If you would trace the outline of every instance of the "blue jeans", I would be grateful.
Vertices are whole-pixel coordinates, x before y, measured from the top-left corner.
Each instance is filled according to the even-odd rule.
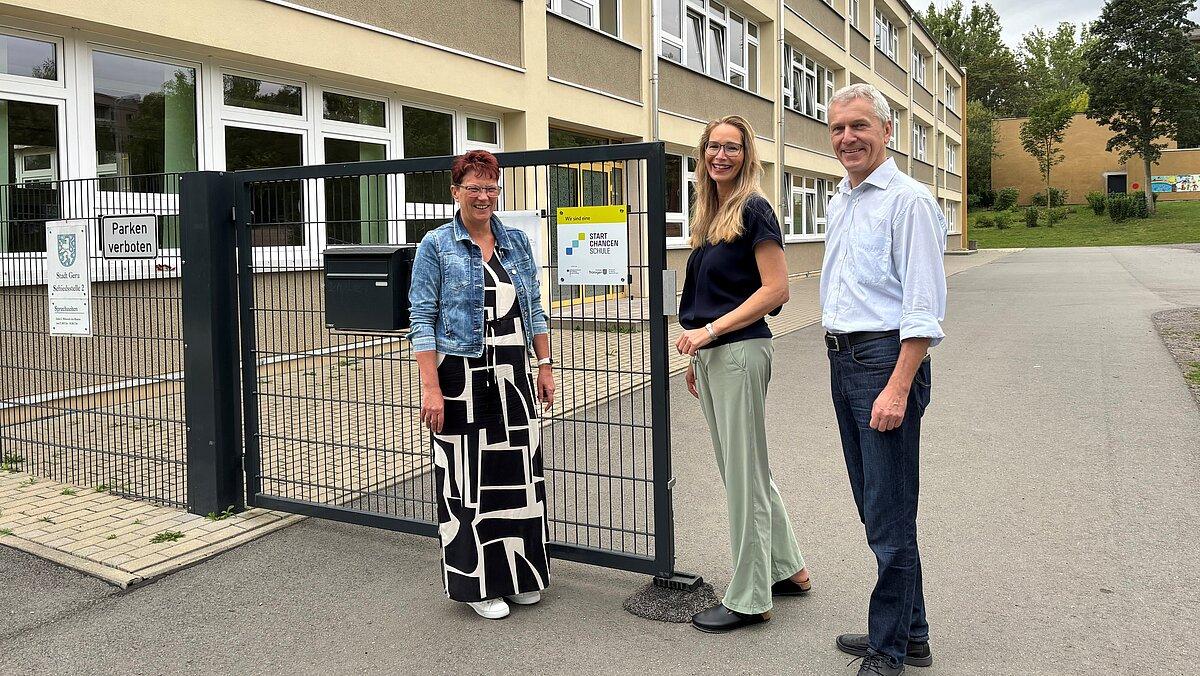
[[[843,351],[828,351],[831,367],[831,390],[852,492],[870,546],[878,561],[878,579],[870,600],[868,630],[870,651],[884,655],[897,667],[905,657],[908,641],[928,641],[928,634],[916,531],[919,484],[919,447],[921,418],[930,398],[931,370],[928,358],[919,367],[909,394],[904,420],[900,427],[883,433],[869,428],[872,406],[890,378],[901,350],[898,338],[883,338],[864,342]]]

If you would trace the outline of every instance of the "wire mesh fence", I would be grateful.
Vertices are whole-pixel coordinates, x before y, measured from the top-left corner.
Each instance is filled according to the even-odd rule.
[[[239,172],[243,346],[243,364],[254,368],[245,375],[248,491],[267,507],[323,506],[349,520],[391,520],[391,526],[432,534],[437,519],[431,439],[420,421],[420,376],[406,341],[395,335],[342,332],[326,328],[323,275],[326,248],[331,245],[416,243],[427,232],[453,219],[455,206],[450,195],[450,157],[419,160]],[[665,345],[665,318],[650,311],[656,274],[661,281],[662,251],[654,249],[652,237],[663,238],[662,214],[646,196],[651,152],[647,146],[503,154],[497,216],[529,233],[542,271],[542,287],[558,384],[556,404],[541,420],[550,535],[558,550],[645,561],[668,554],[655,536],[672,537],[661,499],[666,493],[665,445],[666,397],[651,397],[655,373],[656,341]],[[557,208],[605,205],[627,206],[628,283],[609,287],[559,284]]]
[[[178,208],[180,177],[177,173],[0,185],[0,453],[3,471],[22,472],[159,503],[180,506],[187,504],[183,356],[179,278],[181,265]],[[86,222],[89,240],[86,255],[91,281],[91,337],[51,335],[46,274],[46,222],[77,219]],[[106,215],[153,214],[161,253],[156,259],[110,260],[101,256],[100,221]]]

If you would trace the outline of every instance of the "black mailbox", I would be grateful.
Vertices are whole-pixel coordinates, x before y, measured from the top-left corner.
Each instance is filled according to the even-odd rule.
[[[344,331],[395,331],[409,327],[409,291],[416,244],[404,245],[374,245],[330,246],[325,250],[325,300],[327,328]]]

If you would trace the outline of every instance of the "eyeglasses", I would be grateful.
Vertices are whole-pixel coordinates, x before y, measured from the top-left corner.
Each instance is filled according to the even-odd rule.
[[[472,197],[477,197],[484,193],[490,197],[497,197],[503,189],[497,185],[487,186],[471,185],[465,185],[455,184],[455,186],[466,191]]]
[[[705,151],[707,155],[716,156],[723,148],[727,157],[735,157],[740,155],[743,150],[743,145],[736,143],[727,143],[723,144],[715,142],[710,142],[705,145]]]

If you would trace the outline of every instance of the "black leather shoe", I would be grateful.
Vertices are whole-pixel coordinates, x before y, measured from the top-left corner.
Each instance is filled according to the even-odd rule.
[[[885,656],[877,654],[873,654],[862,658],[862,662],[858,671],[858,676],[897,676],[904,673],[906,667],[902,664],[893,668],[889,663]]]
[[[801,583],[797,583],[790,578],[786,578],[777,582],[772,585],[772,596],[800,596],[807,595],[811,590],[811,578]]]
[[[837,637],[836,642],[838,649],[849,654],[859,656],[866,656],[869,652],[868,636],[864,634],[844,634]],[[911,666],[927,667],[934,663],[928,642],[915,642],[909,641],[904,663]]]
[[[728,609],[722,603],[714,607],[696,614],[692,617],[692,624],[698,630],[710,633],[723,633],[765,622],[770,619],[770,613],[754,614],[745,614]]]

